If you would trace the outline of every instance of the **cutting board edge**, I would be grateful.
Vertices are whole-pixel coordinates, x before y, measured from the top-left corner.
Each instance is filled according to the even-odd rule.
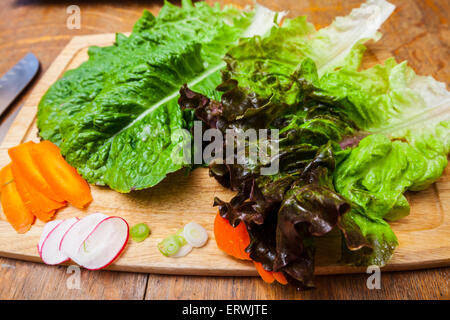
[[[157,266],[152,267],[140,265],[121,265],[113,264],[101,271],[131,272],[136,273],[145,273],[171,275],[217,276],[238,277],[259,276],[253,267],[250,263],[247,269],[234,270],[226,269],[217,269],[186,267],[181,268],[167,267],[162,268]],[[380,268],[381,272],[386,272],[409,271],[437,268],[450,266],[450,257],[446,259],[434,260],[428,260],[417,262],[389,264]],[[329,266],[316,266],[314,275],[319,276],[337,274],[351,274],[372,273],[367,271],[367,267],[357,267],[338,265],[331,265]],[[13,259],[43,264],[38,256],[23,254],[14,254],[0,250],[0,256]],[[58,265],[58,267],[65,266],[67,267],[75,264],[69,262]],[[82,270],[87,270],[82,268]]]

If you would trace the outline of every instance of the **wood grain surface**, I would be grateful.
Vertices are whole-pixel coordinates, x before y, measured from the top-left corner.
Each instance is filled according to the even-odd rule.
[[[281,286],[267,286],[256,278],[180,277],[119,273],[106,271],[98,272],[82,271],[81,290],[67,290],[65,283],[67,276],[65,267],[52,267],[0,258],[0,298],[72,298],[134,298],[138,299],[193,298],[289,299],[300,298],[444,298],[449,296],[448,268],[413,272],[383,273],[381,290],[367,290],[365,283],[368,275],[335,276],[317,277],[318,289],[305,293],[299,293]],[[67,30],[66,23],[67,15],[64,10],[71,3],[62,1],[3,1],[0,5],[0,52],[2,59],[0,66],[1,75],[28,51],[34,52],[42,63],[42,70],[46,69],[71,37],[77,35],[130,30],[143,8],[147,8],[156,14],[161,3],[121,2],[117,4],[78,1],[82,11],[82,25],[80,30]],[[381,30],[385,36],[379,43],[370,46],[370,51],[377,59],[384,60],[386,54],[393,55],[400,60],[407,59],[417,72],[432,75],[439,80],[447,82],[449,77],[448,58],[448,45],[449,33],[447,17],[450,12],[448,1],[393,1],[398,9]],[[294,15],[305,13],[318,26],[325,26],[337,15],[344,15],[363,1],[293,1],[260,1],[275,10],[288,9]],[[448,189],[448,180],[435,187]],[[16,103],[16,107],[25,100],[22,96]],[[234,1],[245,5],[251,1]],[[449,210],[444,203],[442,210]]]

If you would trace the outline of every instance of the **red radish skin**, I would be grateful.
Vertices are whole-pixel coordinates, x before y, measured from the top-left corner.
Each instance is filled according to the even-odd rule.
[[[77,218],[71,218],[64,220],[51,230],[44,241],[41,246],[40,255],[42,260],[47,264],[52,265],[56,265],[64,262],[69,260],[69,256],[65,255],[59,250],[61,241],[67,230],[71,228],[79,219]]]
[[[78,249],[82,244],[86,238],[95,228],[99,223],[108,217],[107,215],[99,213],[95,213],[85,217],[81,219],[72,226],[64,235],[61,241],[59,249],[66,255],[76,262],[73,258],[76,254]]]
[[[62,244],[65,239],[66,236],[71,230],[81,219],[80,219],[70,227],[63,236],[60,243],[59,248],[59,250],[61,250]]]
[[[63,241],[64,240],[66,236],[70,231],[81,219],[78,218],[77,222],[76,222],[70,226],[70,227],[65,233],[63,236],[59,245],[59,250],[61,250],[61,248]]]
[[[129,226],[127,222],[123,218],[115,216],[110,216],[99,222],[94,229],[85,239],[80,246],[78,250],[80,252],[83,248],[84,243],[91,237],[94,233],[99,231],[99,226],[100,228],[103,224],[112,219],[119,219],[123,222],[126,227],[126,236],[123,242],[122,243],[120,250],[105,264],[100,266],[101,267],[91,267],[87,266],[82,262],[80,263],[76,261],[80,259],[78,259],[74,257],[71,259],[73,260],[85,268],[85,269],[94,271],[97,270],[103,269],[105,268],[114,262],[122,253],[124,251],[129,239]]]
[[[43,243],[46,239],[49,233],[61,223],[64,221],[62,220],[54,220],[45,224],[44,228],[37,246],[38,252],[41,257],[41,248]]]

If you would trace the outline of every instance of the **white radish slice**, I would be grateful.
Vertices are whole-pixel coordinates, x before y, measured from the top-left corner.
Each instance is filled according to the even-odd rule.
[[[112,263],[121,253],[124,249],[128,241],[129,235],[129,227],[126,221],[119,217],[108,217],[100,222],[82,243],[75,255],[71,257],[75,262],[89,270],[98,270],[106,267]]]
[[[95,228],[99,222],[109,217],[107,215],[100,213],[94,213],[83,218],[77,222],[69,229],[67,231],[63,237],[60,244],[60,250],[63,254],[67,256],[73,260],[73,256],[75,256],[79,248],[83,242],[88,236]]]
[[[41,248],[43,243],[47,237],[50,232],[57,226],[64,221],[62,220],[53,220],[45,224],[44,228],[37,246],[39,255],[41,255]]]
[[[70,229],[79,219],[77,218],[72,218],[68,219],[65,219],[49,232],[47,236],[43,242],[41,246],[40,256],[44,263],[51,265],[55,265],[66,261],[70,258],[59,250],[61,240],[69,228]]]
[[[185,245],[181,247],[178,251],[178,252],[171,256],[169,257],[176,257],[174,258],[182,257],[186,256],[188,254],[192,251],[193,247],[189,244],[185,244]]]
[[[208,239],[208,235],[206,229],[200,225],[194,222],[190,222],[185,226],[183,231],[183,235],[187,242],[193,247],[202,247],[206,243]]]

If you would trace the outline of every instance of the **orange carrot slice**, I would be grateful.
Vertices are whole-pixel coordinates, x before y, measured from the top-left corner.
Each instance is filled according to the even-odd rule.
[[[11,167],[11,163],[7,165],[0,170],[0,188],[9,183],[13,181],[13,177]]]
[[[33,212],[32,207],[32,198],[30,193],[23,180],[21,175],[19,175],[20,171],[17,166],[13,163],[11,163],[11,170],[14,181],[16,184],[16,188],[22,200],[27,207],[31,212]]]
[[[244,223],[242,222],[236,227],[232,227],[227,219],[221,217],[219,212],[218,212],[215,219],[214,226],[215,239],[219,248],[224,251],[228,254],[236,258],[246,260],[251,260],[248,253],[245,250],[250,243],[250,239],[246,228]]]
[[[35,143],[30,141],[9,149],[8,153],[12,161],[18,168],[27,179],[28,182],[37,190],[43,194],[47,197],[51,199],[59,202],[63,202],[64,200],[48,183],[41,173],[39,169],[32,159],[31,154],[31,150]]]
[[[25,205],[20,196],[17,190],[16,185],[14,181],[4,184],[4,177],[12,177],[11,165],[7,167],[1,176],[1,181],[2,185],[0,199],[3,211],[8,221],[18,233],[24,233],[28,231],[34,221],[34,217]]]
[[[245,250],[250,243],[250,238],[248,232],[244,223],[242,222],[236,227],[232,227],[227,219],[221,217],[219,211],[215,217],[214,226],[215,239],[219,248],[234,257],[245,260],[251,260],[250,256]],[[282,272],[272,272],[264,269],[261,263],[254,261],[253,262],[259,274],[264,281],[268,283],[273,283],[276,279],[279,283],[284,285],[288,283]]]
[[[232,227],[228,220],[223,218],[220,216],[221,220],[222,218],[226,224],[227,223],[229,227],[226,230],[225,236],[228,237],[228,245],[230,253],[232,256],[238,259],[242,259],[241,251],[239,245],[239,236],[237,232],[236,233],[236,228]]]
[[[232,229],[230,231],[228,234],[229,238],[229,242],[230,250],[235,258],[242,259],[242,256],[239,244],[239,236],[235,229],[230,225]],[[229,221],[227,220],[226,220],[227,222]]]
[[[40,220],[44,222],[51,220],[55,213],[57,209],[64,207],[66,205],[65,202],[58,202],[48,198],[44,195],[38,191],[30,184],[16,165],[14,162],[12,165],[12,169],[14,180],[16,183],[16,187],[23,201],[29,210]]]
[[[239,246],[239,242],[238,235],[235,229],[229,223],[227,219],[221,217],[219,211],[215,217],[214,226],[214,233],[217,245],[221,250],[234,257],[240,259],[242,259],[241,251]]]
[[[215,239],[219,248],[228,254],[239,259],[247,260],[251,260],[250,256],[245,250],[250,243],[250,238],[248,232],[244,223],[242,222],[236,227],[232,227],[228,220],[221,217],[219,211],[215,217],[214,226]],[[273,283],[276,279],[279,283],[284,285],[288,283],[282,272],[273,272],[265,270],[260,262],[253,261],[254,264],[259,274],[264,281],[268,283]]]
[[[57,192],[59,197],[63,198],[73,205],[79,208],[83,208],[93,201],[89,185],[78,173],[75,168],[69,165],[62,156],[57,146],[49,141],[44,141],[40,143],[33,145],[31,149],[31,158],[47,182],[55,192]]]
[[[219,213],[217,213],[217,214],[214,221],[214,234],[217,246],[223,251],[232,256],[231,251],[232,251],[230,245],[229,239],[229,235],[232,230],[230,230],[231,225],[229,225],[228,221],[225,219],[221,217]]]
[[[264,282],[269,283],[273,283],[275,279],[272,273],[273,272],[268,271],[264,269],[261,263],[254,261],[253,260],[254,266],[255,264],[256,269],[263,280]]]
[[[273,277],[274,277],[277,282],[283,285],[286,285],[288,283],[287,280],[282,272],[272,272]]]
[[[244,222],[241,222],[238,226],[234,228],[237,236],[238,245],[241,259],[246,260],[251,260],[249,253],[244,250],[249,246],[250,242],[250,238]]]

